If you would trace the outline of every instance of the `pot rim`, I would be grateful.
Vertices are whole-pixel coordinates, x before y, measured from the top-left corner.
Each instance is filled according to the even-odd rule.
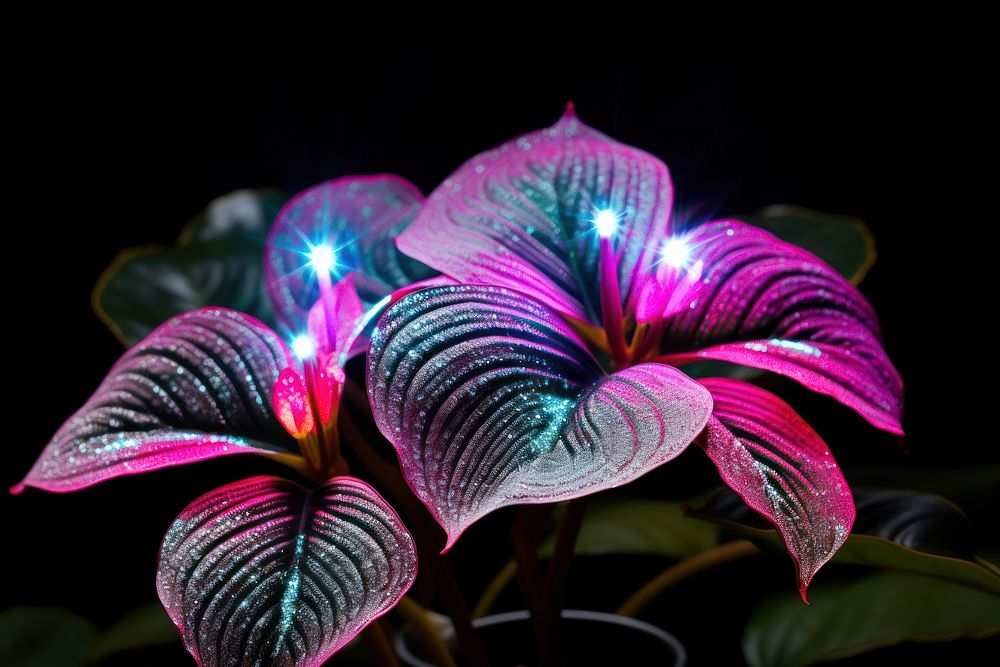
[[[579,620],[609,623],[632,628],[653,636],[670,646],[677,656],[676,667],[684,667],[687,662],[687,653],[683,645],[676,637],[659,627],[638,619],[600,611],[572,609],[564,609],[561,613],[562,618],[570,620]],[[494,614],[472,620],[475,628],[488,627],[505,623],[530,620],[530,610],[523,609]],[[432,664],[415,656],[410,650],[402,634],[395,638],[395,648],[400,657],[410,662],[415,667],[436,667]]]

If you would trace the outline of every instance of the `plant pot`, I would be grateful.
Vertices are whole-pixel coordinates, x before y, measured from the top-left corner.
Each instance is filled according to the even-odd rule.
[[[606,666],[615,664],[646,665],[661,667],[681,667],[686,664],[686,652],[682,644],[673,636],[660,628],[635,619],[607,613],[582,610],[563,610],[564,664],[568,667]],[[535,664],[536,647],[534,631],[528,610],[520,610],[483,617],[473,622],[482,639],[491,662],[491,667],[510,667]],[[396,649],[402,664],[408,667],[435,667],[432,663],[423,658],[416,641],[409,635],[399,635],[396,639]]]

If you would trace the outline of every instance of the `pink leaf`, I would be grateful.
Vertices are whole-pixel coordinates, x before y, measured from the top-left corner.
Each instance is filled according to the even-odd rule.
[[[395,512],[369,485],[353,477],[334,477],[312,493],[280,477],[258,476],[217,489],[196,500],[181,513],[166,534],[161,548],[157,585],[161,601],[180,632],[186,647],[199,664],[208,667],[243,664],[318,666],[372,622],[393,607],[414,582],[417,568],[415,544]]]
[[[524,135],[470,159],[432,193],[411,226],[396,240],[401,251],[461,282],[502,286],[525,292],[559,312],[593,323],[601,323],[598,277],[599,246],[593,219],[599,210],[610,210],[620,221],[617,236],[620,257],[619,280],[624,302],[629,302],[634,276],[644,272],[656,258],[655,243],[668,233],[673,190],[667,167],[654,156],[617,142],[581,123],[570,107],[553,127]]]
[[[743,381],[721,378],[708,378],[700,381],[711,392],[714,402],[713,416],[708,423],[705,451],[716,465],[724,481],[739,494],[748,505],[768,519],[776,526],[796,564],[800,591],[804,601],[809,583],[820,567],[830,559],[847,538],[855,519],[855,507],[849,488],[829,449],[817,433],[785,403],[771,393]]]
[[[685,236],[693,260],[704,264],[700,288],[687,294],[685,306],[666,320],[661,349],[668,354],[659,359],[672,364],[711,359],[746,365],[787,375],[815,391],[829,395],[852,408],[878,428],[901,434],[902,382],[881,345],[879,329],[874,310],[853,285],[816,257],[757,228],[734,221],[719,221],[700,226]]]
[[[26,485],[59,492],[76,490],[115,477],[232,454],[278,452],[296,453],[295,443],[288,438],[272,411],[272,393],[279,371],[292,363],[284,343],[265,325],[248,315],[221,308],[206,308],[173,317],[124,354],[92,396],[57,432],[22,483],[12,490],[18,493]]]

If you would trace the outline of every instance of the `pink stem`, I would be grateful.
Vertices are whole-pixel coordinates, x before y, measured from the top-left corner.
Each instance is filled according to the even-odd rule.
[[[617,256],[613,247],[613,239],[601,236],[600,241],[600,298],[603,324],[605,329],[614,362],[618,365],[622,365],[626,362],[628,355],[623,326],[623,314],[617,268]]]
[[[322,304],[324,315],[328,344],[332,349],[335,345],[336,336],[335,321],[335,298],[333,294],[333,287],[329,272],[324,270],[316,272],[320,290],[320,300]]]

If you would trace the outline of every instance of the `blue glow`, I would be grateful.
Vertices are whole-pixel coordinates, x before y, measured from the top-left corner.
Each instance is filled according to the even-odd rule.
[[[317,273],[330,273],[336,264],[336,254],[334,250],[331,246],[325,244],[321,244],[312,247],[307,254],[310,264]]]
[[[613,211],[609,209],[597,210],[593,219],[593,223],[599,236],[603,238],[610,238],[615,234],[618,228],[620,220],[619,216]]]
[[[773,345],[792,350],[813,356],[818,357],[822,356],[822,351],[814,346],[798,341],[783,339],[772,338],[769,342]]]
[[[291,346],[294,353],[300,360],[304,360],[312,358],[315,353],[315,346],[314,342],[310,336],[305,334],[296,337],[292,342]]]
[[[680,268],[686,265],[690,258],[691,250],[687,242],[683,238],[676,237],[666,240],[661,249],[660,253],[664,262],[670,266],[676,268]]]

